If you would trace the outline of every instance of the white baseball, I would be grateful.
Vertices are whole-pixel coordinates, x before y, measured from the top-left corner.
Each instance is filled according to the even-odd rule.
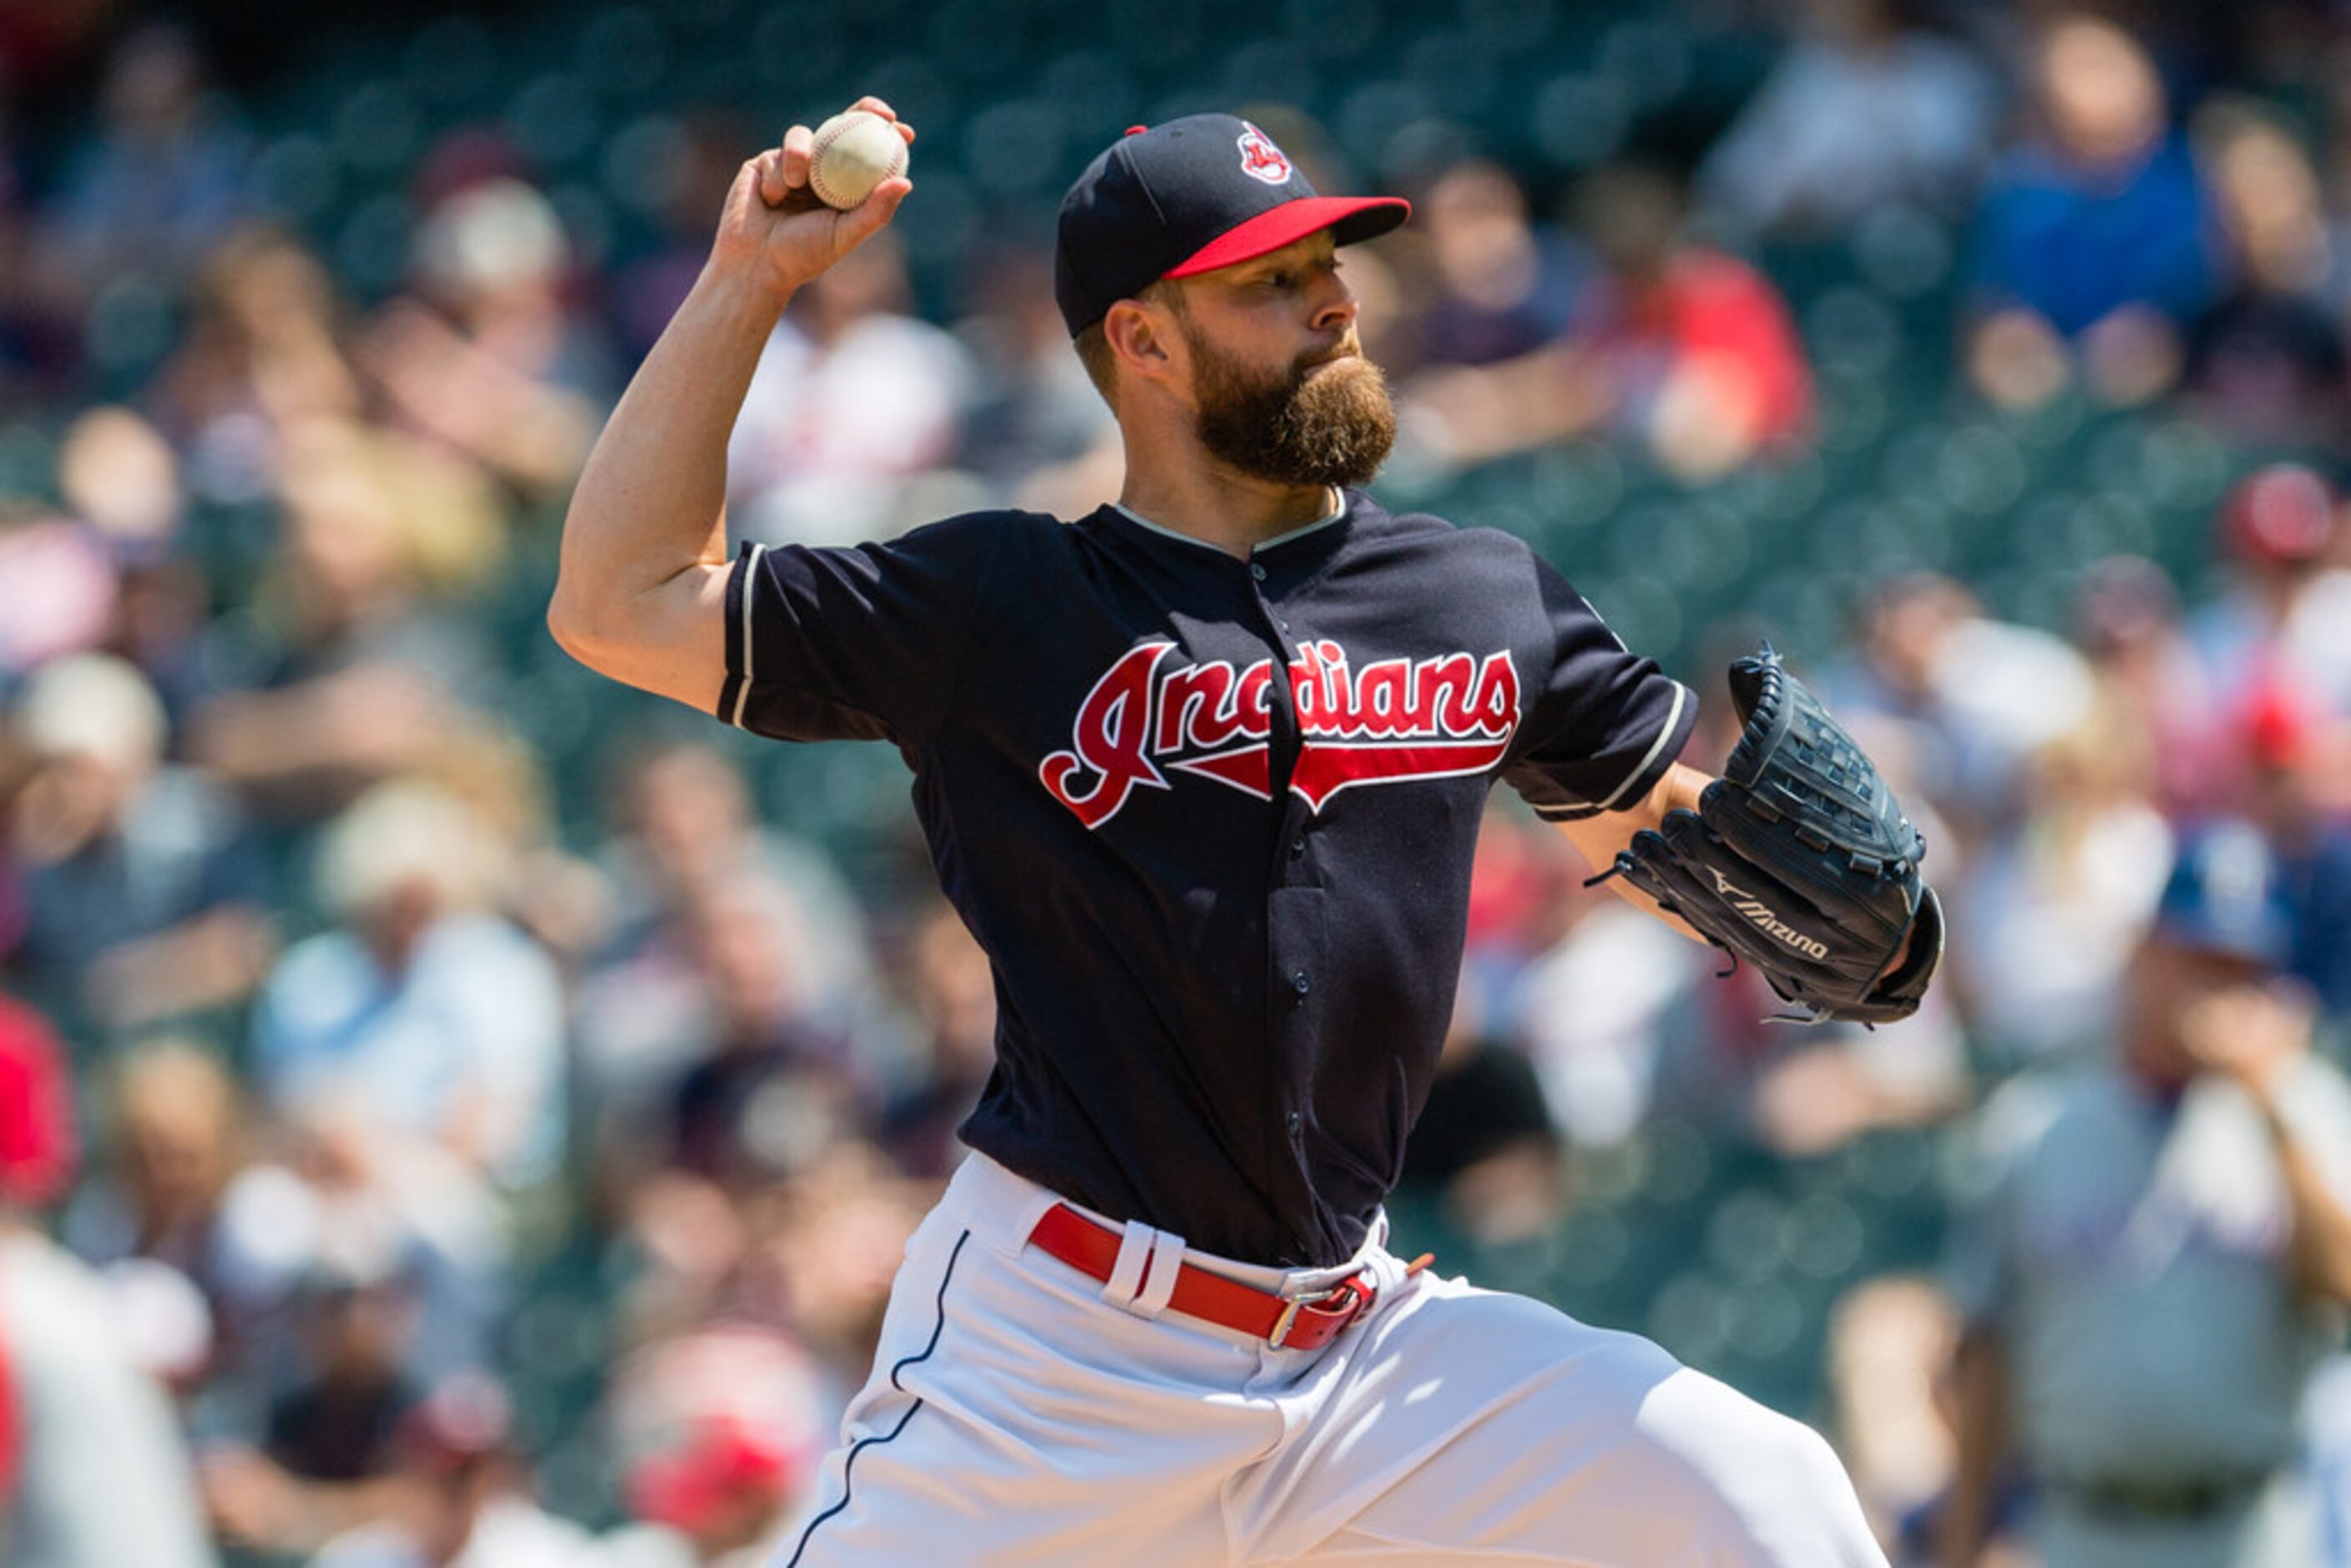
[[[814,131],[810,172],[810,187],[819,199],[834,209],[846,210],[861,204],[879,183],[904,173],[910,149],[895,124],[883,117],[863,110],[851,110],[827,120]]]

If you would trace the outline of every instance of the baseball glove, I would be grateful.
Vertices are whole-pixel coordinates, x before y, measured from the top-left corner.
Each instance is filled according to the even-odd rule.
[[[1729,688],[1744,729],[1720,778],[1703,789],[1698,809],[1668,811],[1659,830],[1641,830],[1599,880],[1620,873],[1710,942],[1756,965],[1802,1022],[1836,1019],[1875,1025],[1914,1013],[1942,954],[1943,923],[1939,902],[1917,873],[1925,844],[1871,761],[1805,687],[1785,670],[1769,643],[1729,667]]]

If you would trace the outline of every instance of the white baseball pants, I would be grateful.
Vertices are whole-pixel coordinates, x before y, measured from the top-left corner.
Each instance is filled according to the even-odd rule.
[[[1615,1568],[1885,1568],[1849,1482],[1824,1440],[1633,1335],[1590,1327],[1531,1300],[1416,1274],[1374,1242],[1362,1255],[1380,1287],[1375,1306],[1320,1352],[1271,1350],[1260,1340],[1176,1314],[1151,1315],[1141,1256],[1151,1233],[1132,1233],[1115,1291],[1024,1244],[1055,1195],[974,1154],[911,1240],[889,1304],[874,1372],[844,1416],[843,1445],[826,1459],[809,1521],[782,1545],[772,1568],[1069,1564],[1090,1568],[1547,1563]],[[1264,1288],[1310,1294],[1348,1271],[1259,1270],[1193,1252],[1186,1260]]]

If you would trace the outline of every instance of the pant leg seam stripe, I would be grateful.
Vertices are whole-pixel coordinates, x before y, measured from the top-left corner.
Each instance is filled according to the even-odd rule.
[[[852,1474],[855,1460],[865,1448],[895,1440],[926,1401],[918,1396],[889,1432],[863,1438],[852,1446],[844,1460],[842,1499],[810,1521],[784,1568],[797,1568],[818,1526],[846,1509],[852,1499]],[[891,1385],[904,1392],[899,1375],[909,1366],[928,1359],[937,1347],[944,1329],[944,1298],[961,1252],[971,1237],[967,1229],[960,1235],[951,1254],[935,1297],[936,1316],[933,1333],[923,1350],[901,1359],[890,1370]]]

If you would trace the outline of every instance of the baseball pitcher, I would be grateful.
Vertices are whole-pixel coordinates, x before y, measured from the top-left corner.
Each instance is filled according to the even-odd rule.
[[[1091,162],[1061,205],[1054,277],[1068,330],[1123,431],[1127,473],[1120,499],[1074,521],[1008,511],[964,516],[857,549],[726,548],[725,444],[762,346],[796,290],[886,225],[913,187],[898,174],[844,213],[810,198],[806,127],[739,171],[705,269],[611,418],[572,501],[550,627],[592,668],[778,740],[886,739],[904,755],[942,887],[992,960],[999,1001],[997,1070],[960,1135],[973,1151],[907,1248],[871,1379],[852,1403],[815,1513],[778,1564],[1550,1563],[1640,1568],[1881,1565],[1851,1488],[1823,1440],[1637,1339],[1416,1268],[1388,1252],[1382,1207],[1433,1074],[1462,950],[1472,853],[1488,789],[1505,780],[1632,896],[1761,967],[1802,1015],[1891,1019],[1915,1008],[1940,950],[1940,913],[1917,876],[1918,838],[1862,754],[1766,650],[1733,671],[1747,736],[1720,782],[1677,764],[1697,699],[1621,643],[1570,584],[1512,537],[1386,511],[1364,492],[1395,435],[1382,373],[1361,352],[1342,249],[1405,221],[1402,200],[1323,196],[1255,125],[1213,113],[1131,131]]]

